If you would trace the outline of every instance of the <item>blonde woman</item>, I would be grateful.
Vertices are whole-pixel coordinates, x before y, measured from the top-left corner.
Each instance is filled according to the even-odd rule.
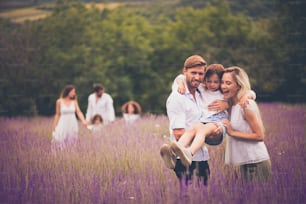
[[[239,105],[239,101],[251,88],[248,76],[244,70],[239,67],[232,67],[225,69],[221,83],[221,89],[224,95],[224,99],[228,101],[230,105],[229,112],[229,120],[225,119],[223,121],[228,134],[225,156],[225,163],[240,166],[243,179],[246,181],[267,180],[271,174],[271,165],[270,158],[264,141],[265,135],[263,122],[257,105],[254,100],[250,100],[246,107],[244,108]]]

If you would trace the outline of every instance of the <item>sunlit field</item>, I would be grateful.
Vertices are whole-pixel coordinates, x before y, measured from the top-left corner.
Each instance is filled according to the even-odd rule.
[[[168,141],[168,120],[166,116],[145,115],[136,125],[128,126],[120,119],[113,124],[105,128],[103,134],[94,137],[88,129],[80,125],[79,140],[77,146],[60,152],[51,152],[51,134],[52,118],[43,117],[29,118],[0,118],[0,163],[0,203],[134,203],[262,203],[306,203],[306,193],[305,105],[287,105],[278,103],[260,104],[266,128],[266,143],[271,157],[273,168],[273,176],[267,183],[242,183],[238,170],[223,164],[224,143],[216,147],[209,146],[211,175],[208,186],[198,186],[194,180],[183,195],[179,193],[179,184],[173,172],[165,167],[159,155],[159,146]]]
[[[49,10],[41,9],[40,6],[33,6],[31,7],[21,8],[17,8],[12,10],[4,11],[0,12],[0,18],[5,18],[10,19],[10,21],[17,23],[22,23],[26,21],[31,21],[41,19],[46,17],[50,15],[51,11]],[[121,3],[84,3],[84,6],[89,9],[96,8],[100,10],[107,9],[112,9],[116,8],[121,5],[124,5]],[[46,4],[42,7],[47,7],[51,9],[56,5],[48,3],[50,4]]]
[[[0,17],[10,19],[10,21],[17,23],[21,23],[27,20],[37,20],[43,18],[44,18],[49,15],[50,15],[51,12],[43,10],[38,9],[34,7],[30,8],[22,8],[14,10],[2,12],[0,12]]]

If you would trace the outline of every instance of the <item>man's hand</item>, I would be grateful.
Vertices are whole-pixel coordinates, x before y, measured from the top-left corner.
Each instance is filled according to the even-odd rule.
[[[208,105],[208,110],[213,111],[221,112],[227,109],[229,106],[228,102],[227,102],[223,100],[217,100]]]
[[[176,139],[177,142],[183,134],[184,134],[185,130],[184,128],[180,128],[176,129],[173,129],[173,134]]]

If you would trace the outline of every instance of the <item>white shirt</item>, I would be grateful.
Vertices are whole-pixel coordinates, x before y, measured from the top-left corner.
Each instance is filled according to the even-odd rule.
[[[199,91],[201,92],[203,104],[201,111],[202,111],[202,119],[208,118],[208,117],[213,115],[217,113],[217,111],[209,111],[207,106],[216,100],[223,100],[224,98],[223,94],[218,90],[219,91],[210,91],[206,89],[203,85],[204,84],[200,84],[198,88]],[[173,84],[172,87],[172,91],[178,91],[178,85],[177,80],[179,79],[185,81],[186,81],[186,79],[185,75],[181,74],[179,74],[175,79]],[[185,86],[186,88],[186,85]]]
[[[138,114],[132,114],[124,113],[123,116],[126,123],[127,124],[132,124],[141,116]]]
[[[182,128],[186,129],[190,128],[193,124],[198,123],[201,116],[201,109],[203,106],[203,102],[200,93],[196,91],[195,97],[197,97],[195,101],[192,94],[188,91],[183,95],[176,91],[172,91],[166,102],[167,112],[170,124],[170,140],[174,141],[175,139],[173,133],[173,129]],[[208,149],[203,145],[201,149],[193,155],[193,161],[205,161],[209,159]]]
[[[269,159],[269,155],[266,147],[263,141],[255,141],[235,138],[227,135],[226,149],[225,156],[225,163],[228,163],[236,165],[241,165],[251,163],[256,163],[267,160]],[[241,132],[251,133],[252,131],[248,123],[244,118],[244,111],[239,104],[232,106],[231,111],[230,122],[233,128],[234,129]],[[247,108],[253,111],[258,115],[259,113],[257,105],[255,101],[251,100],[250,99]]]
[[[105,93],[103,93],[101,97],[97,100],[95,92],[88,97],[88,105],[86,115],[86,120],[89,121],[91,120],[94,115],[98,114],[102,116],[104,125],[105,124],[107,124],[115,120],[115,113],[113,105],[113,100],[109,94]]]
[[[202,118],[204,119],[209,117],[219,112],[215,111],[208,110],[208,105],[217,100],[224,100],[224,97],[220,90],[215,91],[211,91],[206,89],[203,85],[200,85],[198,89],[200,90],[202,95],[203,95],[203,106],[204,104],[202,111]]]
[[[202,98],[203,101],[202,116],[200,120],[201,121],[205,121],[205,119],[217,113],[219,112],[215,111],[208,110],[208,105],[217,100],[224,100],[224,96],[221,92],[220,90],[214,91],[207,90],[204,86],[204,84],[200,84],[198,88],[198,89],[201,93],[203,97]],[[185,75],[181,74],[179,74],[175,79],[172,85],[172,91],[178,91],[179,86],[178,85],[177,80],[181,80],[186,81],[186,79]],[[248,94],[252,95],[252,97],[255,101],[256,97],[256,93],[254,91],[250,90],[249,92],[248,90]],[[186,83],[185,86],[186,88]]]

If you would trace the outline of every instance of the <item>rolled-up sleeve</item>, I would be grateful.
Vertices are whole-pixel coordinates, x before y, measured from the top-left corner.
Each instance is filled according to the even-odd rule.
[[[170,129],[186,128],[186,114],[183,107],[184,107],[183,101],[181,97],[184,97],[177,94],[173,94],[173,92],[171,96],[167,101],[167,105],[166,103],[167,109],[167,113],[169,120],[170,125]]]

